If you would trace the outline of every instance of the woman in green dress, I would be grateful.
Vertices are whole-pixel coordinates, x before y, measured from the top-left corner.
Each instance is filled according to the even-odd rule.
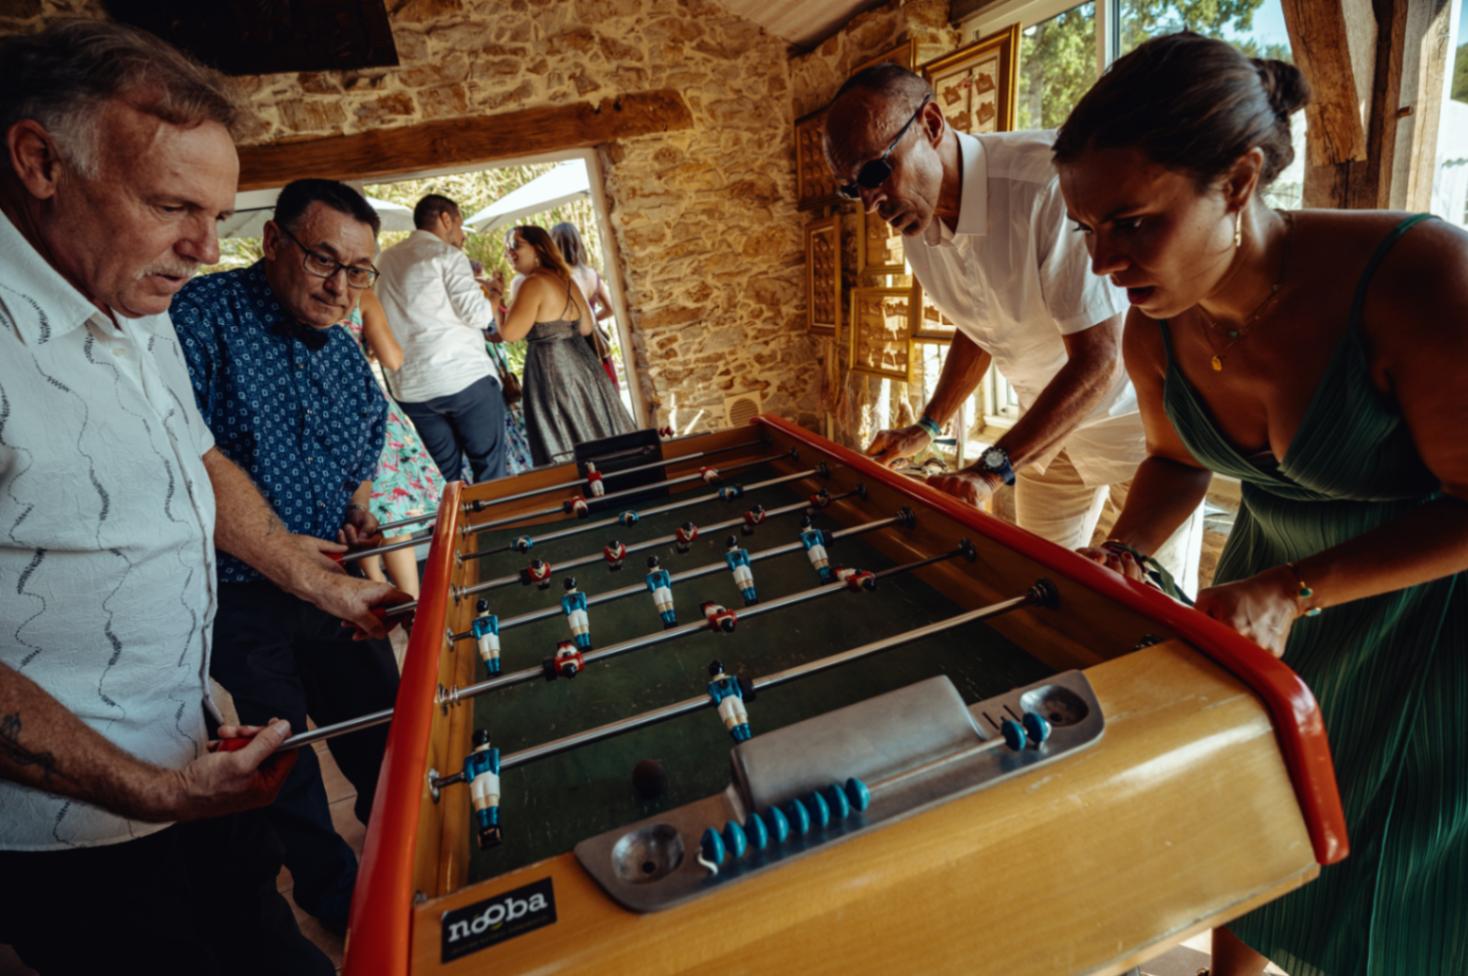
[[[1076,107],[1055,143],[1061,186],[1077,231],[1087,236],[1095,271],[1127,289],[1131,303],[1123,349],[1144,418],[1149,450],[1108,545],[1087,555],[1137,579],[1138,558],[1160,544],[1202,498],[1214,471],[1242,481],[1242,506],[1211,586],[1198,594],[1197,607],[1282,658],[1312,687],[1325,717],[1350,833],[1351,855],[1312,883],[1214,932],[1214,976],[1258,974],[1270,958],[1293,976],[1424,976],[1468,972],[1468,688],[1468,236],[1442,221],[1374,211],[1274,211],[1261,194],[1292,158],[1288,117],[1309,98],[1299,71],[1283,62],[1251,60],[1222,42],[1183,33],[1150,41],[1116,63]]]

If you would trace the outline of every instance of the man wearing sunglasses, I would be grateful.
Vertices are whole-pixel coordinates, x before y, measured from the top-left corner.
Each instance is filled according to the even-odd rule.
[[[936,388],[918,425],[879,432],[866,452],[888,466],[921,451],[958,412],[993,362],[1017,392],[1023,413],[1015,425],[970,467],[928,479],[936,487],[978,507],[1005,484],[1014,485],[1018,524],[1069,549],[1088,545],[1108,495],[1119,505],[1128,483],[1146,452],[1136,399],[1122,365],[1120,339],[1126,300],[1124,292],[1091,273],[1085,240],[1070,228],[1051,158],[1052,131],[973,135],[953,130],[927,81],[891,62],[864,70],[844,83],[826,113],[825,149],[840,192],[903,233],[907,260],[927,296],[957,328]],[[1185,589],[1195,590],[1202,510],[1156,555]]]
[[[291,533],[352,544],[372,544],[381,537],[367,506],[385,436],[386,402],[352,334],[337,325],[349,316],[362,290],[374,284],[379,218],[359,192],[339,182],[311,179],[294,181],[281,191],[263,237],[263,259],[249,268],[197,277],[180,291],[169,309],[183,348],[196,402],[219,447],[253,479]],[[221,553],[211,675],[231,694],[243,722],[279,715],[304,730],[308,716],[320,726],[393,706],[398,680],[395,658],[387,640],[353,640],[336,619],[293,596],[236,559]],[[294,900],[332,931],[344,932],[357,867],[354,852],[334,830],[315,752],[304,748],[268,814],[284,846],[284,864],[292,871]],[[355,814],[366,824],[386,743],[386,726],[331,740],[331,753],[357,792]],[[312,555],[324,568],[336,565],[318,550]]]

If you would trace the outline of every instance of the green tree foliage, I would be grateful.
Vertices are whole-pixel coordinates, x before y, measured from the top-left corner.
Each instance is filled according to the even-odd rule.
[[[1451,99],[1458,101],[1468,103],[1468,42],[1458,47],[1455,55],[1453,80],[1451,92]]]
[[[1097,77],[1095,0],[1089,1],[1022,32],[1016,119],[1018,128],[1052,128],[1061,125],[1071,109]],[[1124,54],[1149,38],[1186,29],[1232,41],[1248,54],[1290,60],[1289,50],[1276,44],[1263,51],[1251,41],[1238,41],[1236,37],[1251,30],[1253,17],[1264,0],[1122,0],[1120,21],[1121,49]]]

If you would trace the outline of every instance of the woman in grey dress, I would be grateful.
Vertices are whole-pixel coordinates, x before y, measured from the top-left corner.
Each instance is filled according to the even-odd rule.
[[[548,232],[536,226],[517,226],[507,236],[507,251],[512,266],[524,279],[507,310],[501,311],[502,284],[497,280],[489,289],[500,336],[509,343],[525,338],[528,344],[522,383],[527,432],[533,460],[536,466],[570,460],[576,444],[634,430],[634,424],[584,337],[590,335],[595,319]]]

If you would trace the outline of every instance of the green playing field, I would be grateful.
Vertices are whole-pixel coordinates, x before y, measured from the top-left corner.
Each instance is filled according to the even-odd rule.
[[[592,664],[574,679],[541,680],[488,692],[474,701],[476,727],[487,728],[502,755],[705,693],[708,663],[717,658],[727,671],[755,678],[941,619],[963,610],[911,575],[899,574],[880,580],[876,592],[839,591],[741,621],[732,635],[704,631]],[[568,850],[584,838],[722,790],[728,783],[730,738],[713,707],[504,771],[502,778],[503,845],[474,853],[471,880],[485,878]],[[946,673],[970,703],[1041,678],[1051,671],[983,623],[976,622],[762,692],[747,708],[755,735],[933,676]],[[647,555],[656,554],[675,580],[672,588],[679,624],[702,620],[701,604],[712,599],[739,613],[745,607],[729,570],[722,565],[727,535],[734,534],[754,558],[762,550],[799,540],[800,513],[770,517],[752,536],[730,529],[703,532],[688,553],[678,553],[671,542],[631,554],[617,573],[600,562],[568,570],[555,569],[550,590],[513,584],[482,593],[501,620],[558,604],[565,576],[574,576],[587,597],[643,581]],[[552,564],[600,550],[613,537],[629,545],[667,534],[686,519],[705,526],[739,516],[756,501],[768,509],[804,499],[811,486],[796,483],[752,491],[736,501],[711,500],[642,520],[636,527],[608,526],[537,546],[527,555],[503,553],[484,559],[481,579],[509,576],[538,556]],[[662,630],[650,592],[639,592],[588,610],[594,649]],[[562,613],[502,631],[504,672],[536,666],[571,634]],[[817,587],[819,580],[802,548],[752,564],[761,601]],[[892,565],[858,534],[828,546],[831,564],[879,571]],[[642,759],[657,759],[667,771],[667,790],[655,800],[641,800],[632,787],[632,769]],[[503,546],[524,530],[485,532],[476,539],[481,551]],[[777,474],[765,466],[729,473],[729,481],[747,484]],[[680,571],[720,563],[717,572],[679,582]],[[859,501],[868,521],[896,514]],[[543,534],[587,524],[566,520],[539,527]],[[463,786],[446,793],[446,802],[469,802]],[[818,514],[816,525],[830,531],[846,527]],[[709,493],[702,485],[677,500]],[[646,500],[634,506],[645,509],[665,502]],[[616,513],[594,513],[587,523]],[[874,532],[903,532],[893,525]]]

